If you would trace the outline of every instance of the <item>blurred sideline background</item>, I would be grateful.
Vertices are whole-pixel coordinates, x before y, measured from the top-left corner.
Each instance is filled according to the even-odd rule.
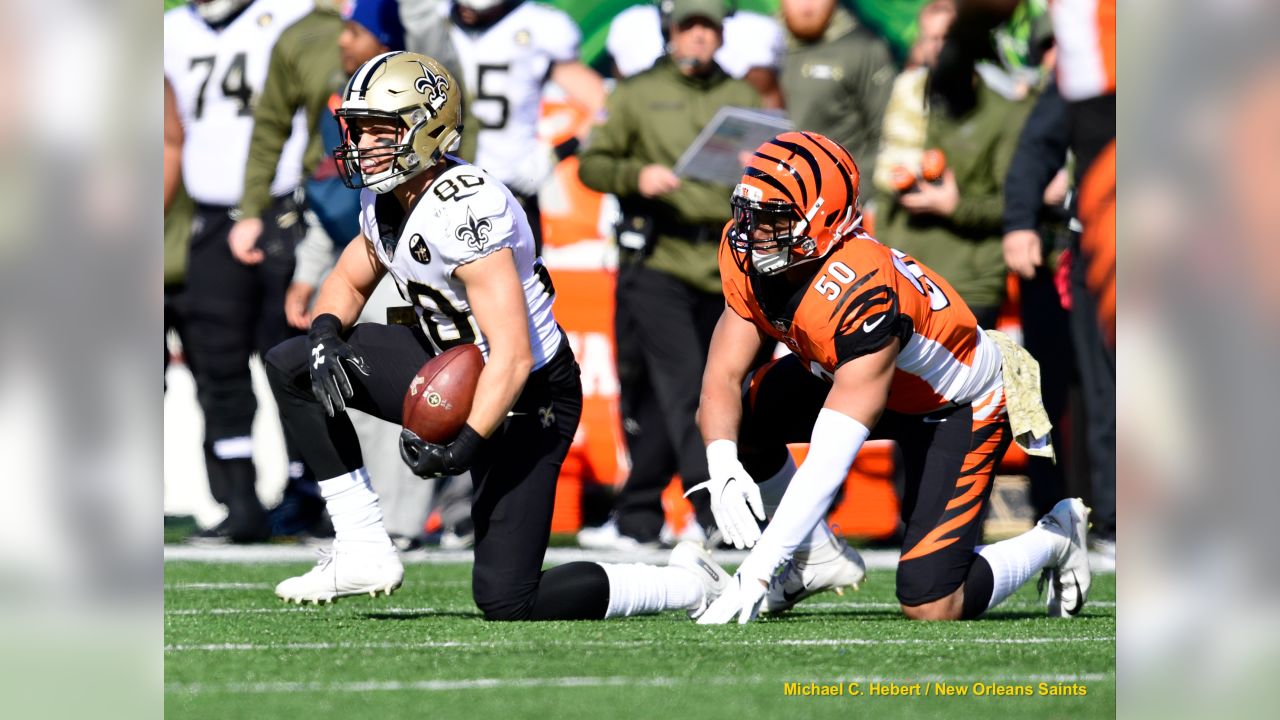
[[[566,330],[583,373],[585,412],[558,485],[552,533],[570,534],[604,521],[608,497],[625,483],[629,470],[619,416],[619,387],[614,356],[614,281],[617,258],[611,230],[618,216],[617,200],[587,188],[578,180],[576,156],[562,160],[539,193],[546,265],[555,273],[557,319]],[[164,515],[193,517],[201,527],[212,527],[227,513],[210,495],[201,448],[203,420],[196,402],[194,381],[181,361],[171,366],[166,377],[164,448]],[[838,504],[829,519],[841,534],[873,541],[890,541],[898,528],[899,509],[891,442],[874,441],[860,454],[846,485],[846,500]],[[284,492],[286,457],[276,407],[258,357],[251,362],[259,406],[253,427],[258,494],[265,507],[275,507]],[[1026,457],[1013,443],[999,470],[996,498],[988,523],[989,536],[1012,536],[1029,528],[1034,519],[1025,475]],[[540,138],[553,146],[569,139],[591,121],[552,83],[544,90]],[[678,534],[690,520],[691,506],[682,496],[679,477],[675,477],[662,497],[669,524]],[[1017,282],[1011,278],[999,328],[1020,341]],[[1068,494],[1088,493],[1088,488],[1073,488]]]

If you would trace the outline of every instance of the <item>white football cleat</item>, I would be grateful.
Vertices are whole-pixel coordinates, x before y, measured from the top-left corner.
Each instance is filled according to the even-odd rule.
[[[474,547],[474,532],[464,534],[460,535],[453,530],[446,530],[440,535],[439,546],[441,550],[459,551],[468,549]]]
[[[717,564],[706,549],[697,543],[687,541],[677,544],[672,551],[667,566],[682,568],[694,574],[701,582],[704,588],[703,600],[699,607],[688,610],[689,618],[697,620],[706,610],[727,588],[732,576]]]
[[[1047,612],[1050,617],[1072,617],[1079,613],[1086,601],[1091,584],[1091,574],[1086,540],[1089,510],[1079,498],[1063,499],[1045,516],[1037,523],[1037,527],[1062,537],[1063,544],[1055,563],[1043,570],[1039,586],[1048,585]]]
[[[631,537],[620,533],[615,519],[611,518],[601,526],[581,528],[576,537],[580,547],[588,549],[633,552],[645,549],[654,549],[658,548],[658,543],[643,543]]]
[[[275,594],[284,601],[301,604],[307,602],[318,604],[329,603],[340,597],[367,594],[374,598],[380,593],[388,596],[403,584],[404,569],[397,553],[393,551],[385,554],[356,553],[325,549],[320,551],[321,557],[316,566],[305,574],[284,580],[275,587]]]
[[[660,529],[658,541],[660,546],[673,547],[681,542],[689,541],[705,547],[714,544],[708,543],[708,535],[696,520],[690,517],[681,531],[677,533],[671,525],[665,522]]]
[[[833,536],[830,541],[817,548],[806,551],[797,551],[781,572],[774,576],[767,593],[764,611],[770,613],[786,612],[802,600],[820,592],[832,590],[841,595],[846,586],[856,591],[866,576],[865,562],[857,551],[847,545],[841,538]]]

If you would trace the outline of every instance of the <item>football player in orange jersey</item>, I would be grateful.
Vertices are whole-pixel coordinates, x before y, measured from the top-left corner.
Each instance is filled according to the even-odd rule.
[[[1050,616],[1074,616],[1085,602],[1091,579],[1085,543],[1087,511],[1080,499],[1063,500],[1030,531],[1006,541],[980,547],[982,509],[990,495],[995,467],[1011,440],[1005,394],[1039,404],[1038,387],[1004,382],[1002,342],[980,330],[970,310],[944,279],[906,255],[880,244],[863,230],[858,202],[859,171],[847,150],[821,134],[789,131],[758,147],[731,198],[734,217],[725,230],[719,254],[726,306],[714,335],[704,376],[699,417],[711,472],[707,487],[716,519],[727,538],[754,547],[729,586],[698,620],[702,623],[746,622],[784,600],[822,588],[825,579],[799,561],[833,540],[824,517],[863,443],[870,437],[896,439],[905,456],[904,545],[897,573],[897,593],[903,612],[912,619],[970,619],[992,608],[1039,571],[1047,574]],[[793,352],[748,375],[750,363],[767,337],[782,342]],[[809,441],[809,454],[797,470],[784,444]],[[772,514],[762,534],[754,521],[767,509]],[[1008,355],[1030,360],[1009,346]]]

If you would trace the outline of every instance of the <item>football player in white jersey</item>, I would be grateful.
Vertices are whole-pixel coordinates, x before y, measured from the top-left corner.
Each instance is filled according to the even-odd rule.
[[[559,471],[581,417],[582,393],[579,368],[552,311],[554,291],[549,274],[536,255],[527,218],[510,191],[489,173],[445,153],[458,145],[461,102],[456,82],[436,60],[415,53],[391,52],[365,63],[348,83],[338,115],[344,124],[344,144],[333,152],[351,186],[362,187],[362,233],[350,244],[320,290],[309,337],[288,340],[267,354],[268,373],[287,431],[317,473],[336,533],[333,551],[308,573],[280,582],[275,593],[289,602],[327,602],[346,595],[388,593],[402,585],[403,567],[387,534],[346,409],[350,407],[399,424],[403,398],[421,364],[447,347],[474,342],[487,357],[470,415],[458,438],[446,446],[424,442],[407,430],[402,433],[402,458],[420,477],[472,472],[476,489],[472,513],[475,527],[474,600],[488,620],[595,619],[674,609],[703,610],[728,579],[700,548],[687,543],[674,550],[670,567],[575,562],[542,571]],[[389,273],[419,315],[414,326],[353,323],[376,283]]]
[[[205,420],[204,452],[212,496],[228,508],[225,522],[201,534],[210,539],[250,542],[265,539],[269,533],[268,519],[256,495],[251,428],[256,409],[249,367],[250,354],[264,351],[293,334],[285,321],[282,300],[294,267],[294,247],[303,235],[302,210],[292,196],[300,181],[302,151],[306,143],[305,121],[300,114],[284,151],[271,190],[274,200],[264,215],[266,227],[253,266],[234,260],[228,242],[236,203],[240,200],[253,122],[253,105],[265,82],[271,51],[281,32],[313,9],[311,0],[200,0],[165,13],[164,72],[175,99],[184,132],[181,165],[184,187],[195,204],[185,285],[176,303],[179,329]],[[290,475],[302,478],[306,471],[301,462],[290,462]]]
[[[563,89],[570,100],[584,107],[590,116],[595,117],[604,108],[605,90],[601,77],[578,60],[580,29],[566,13],[548,5],[520,0],[456,0],[449,11],[453,25],[451,36],[463,68],[465,85],[470,90],[471,112],[478,125],[476,163],[509,187],[528,214],[538,251],[541,247],[541,224],[536,193],[553,171],[555,162],[575,152],[578,144],[573,140],[553,149],[538,141],[537,130],[543,86],[548,79]]]

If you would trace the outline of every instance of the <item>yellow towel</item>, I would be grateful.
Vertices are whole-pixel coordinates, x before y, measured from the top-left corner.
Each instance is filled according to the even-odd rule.
[[[1040,375],[1039,364],[1026,349],[1020,346],[1004,333],[993,330],[985,330],[987,336],[995,341],[1001,352],[1004,391],[1007,412],[1015,442],[1026,454],[1056,459],[1050,437],[1052,425],[1043,404],[1040,387]]]

